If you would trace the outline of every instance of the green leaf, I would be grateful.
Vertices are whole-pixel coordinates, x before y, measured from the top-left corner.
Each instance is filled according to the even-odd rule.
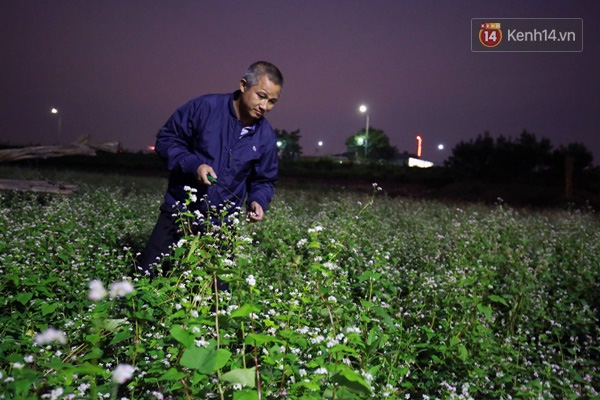
[[[32,293],[20,293],[14,297],[18,300],[21,304],[26,305],[31,299],[33,295]]]
[[[19,277],[16,275],[12,274],[4,277],[4,278],[6,281],[11,280],[16,287],[18,287],[19,281]]]
[[[52,313],[56,310],[57,306],[57,304],[50,304],[46,303],[41,306],[42,311],[42,315],[46,315]]]
[[[233,396],[233,400],[258,400],[258,395],[257,391],[253,390],[239,390],[241,391],[236,391]]]
[[[345,345],[339,344],[334,346],[328,351],[332,354],[338,353],[338,352],[344,355],[348,354],[351,355],[356,356],[354,357],[359,358],[359,354],[353,349]]]
[[[361,283],[373,277],[373,272],[369,271],[364,271],[359,278],[359,283]]]
[[[193,240],[191,244],[191,245],[190,249],[188,253],[187,259],[188,263],[192,258],[193,257],[198,246],[198,240]]]
[[[163,374],[159,379],[159,380],[166,381],[176,381],[181,379],[185,377],[187,375],[184,373],[179,371],[175,368],[171,368]]]
[[[185,350],[181,358],[180,363],[182,366],[198,370],[198,372],[205,374],[210,374],[215,372],[223,367],[231,357],[231,353],[227,350],[223,349],[214,349],[216,348],[206,349],[197,347],[193,347]]]
[[[253,305],[247,304],[245,304],[233,312],[231,313],[230,318],[246,317],[247,316],[254,312],[255,313],[259,312],[260,310],[259,308]]]
[[[455,336],[451,338],[450,342],[450,346],[452,346],[457,345],[460,341],[460,339],[456,336]]]
[[[367,383],[359,374],[345,366],[342,366],[331,378],[332,381],[337,383],[353,391],[366,394],[370,394],[371,390],[370,386]]]
[[[89,360],[96,360],[103,356],[103,352],[104,354],[103,350],[97,347],[94,347],[89,353],[81,358],[82,361]]]
[[[370,331],[367,340],[367,345],[371,346],[370,345],[377,339],[377,331],[373,326]]]
[[[502,304],[506,306],[509,306],[505,299],[503,297],[495,295],[490,295],[489,298],[491,301]]]
[[[250,334],[246,337],[245,344],[247,344],[259,346],[263,345],[264,343],[271,342],[281,343],[281,340],[273,336],[262,334]]]
[[[179,342],[183,344],[187,349],[191,348],[194,344],[194,337],[189,333],[180,325],[173,325],[170,331],[171,335]]]
[[[245,257],[238,257],[236,261],[237,266],[240,267],[244,267],[250,263],[250,259]]]
[[[486,319],[490,320],[491,318],[492,311],[491,307],[487,306],[483,306],[482,304],[477,304],[477,307],[479,311],[485,315]]]
[[[93,345],[97,345],[99,343],[100,339],[100,335],[96,333],[97,334],[89,334],[85,336],[85,339]]]
[[[458,353],[459,357],[463,362],[467,359],[469,355],[468,351],[464,345],[460,345],[458,349]]]
[[[255,367],[244,369],[235,369],[230,371],[226,373],[221,376],[221,380],[227,382],[231,384],[239,384],[246,387],[253,388],[255,387],[255,382],[256,374]]]
[[[122,330],[113,337],[109,344],[110,345],[116,344],[124,341],[132,337],[132,333],[128,330]]]
[[[127,320],[125,319],[107,319],[103,321],[102,327],[107,330],[112,331],[116,329],[120,326],[127,322]]]
[[[392,327],[394,324],[394,322],[390,316],[383,308],[378,306],[373,309],[373,310],[378,316],[382,318],[384,323],[388,326]]]

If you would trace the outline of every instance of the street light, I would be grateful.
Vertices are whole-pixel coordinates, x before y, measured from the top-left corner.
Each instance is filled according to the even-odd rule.
[[[58,110],[59,109],[53,108],[52,107],[51,112],[52,114],[56,114],[58,118],[58,143],[60,143],[61,129],[62,122],[61,119],[61,115]]]
[[[319,153],[321,148],[322,148],[323,145],[323,141],[318,141],[317,143],[317,147],[315,149],[317,154]]]
[[[369,114],[368,114],[366,105],[361,105],[358,110],[362,113],[366,113],[366,122],[365,137],[364,141],[365,145],[365,158],[367,157],[368,151],[368,145],[369,125]]]

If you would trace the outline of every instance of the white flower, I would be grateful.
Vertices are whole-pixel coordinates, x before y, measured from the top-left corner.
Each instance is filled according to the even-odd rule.
[[[88,297],[90,300],[95,301],[99,301],[105,297],[107,293],[106,289],[103,286],[102,282],[99,280],[93,280],[89,283],[89,287],[90,291]]]
[[[323,231],[324,228],[321,226],[317,226],[314,228],[310,228],[308,229],[308,233],[312,233],[319,232]]]
[[[16,369],[22,369],[24,366],[25,365],[19,362],[16,362],[13,364],[13,368]]]
[[[134,288],[131,282],[127,281],[120,281],[122,282],[117,282],[112,284],[110,287],[110,297],[112,298],[119,297],[123,297],[130,293],[134,292]]]
[[[310,339],[311,343],[314,344],[318,344],[322,343],[325,339],[322,335],[318,335],[317,337],[313,338]]]
[[[352,327],[347,327],[346,330],[347,333],[355,333],[360,334],[361,332],[360,328],[354,326]]]
[[[58,342],[62,344],[66,344],[67,340],[64,332],[57,330],[53,328],[50,328],[45,331],[36,335],[34,342],[38,344],[47,344],[53,342]]]
[[[319,375],[327,375],[328,373],[327,369],[323,367],[321,367],[314,371],[314,374]]]
[[[246,279],[246,281],[248,284],[248,285],[252,286],[252,287],[256,285],[256,281],[253,275],[249,275]]]
[[[40,397],[45,398],[49,398],[52,400],[56,400],[60,398],[64,392],[64,389],[62,388],[58,388],[53,390],[52,390],[50,394],[45,394]]]
[[[24,361],[27,363],[32,363],[34,359],[34,356],[33,355],[29,355],[24,357]]]
[[[114,382],[121,384],[125,382],[131,378],[136,368],[128,364],[119,364],[115,369],[112,374]]]
[[[83,383],[79,385],[77,389],[78,391],[79,396],[81,396],[83,397],[88,388],[92,385],[88,383]]]

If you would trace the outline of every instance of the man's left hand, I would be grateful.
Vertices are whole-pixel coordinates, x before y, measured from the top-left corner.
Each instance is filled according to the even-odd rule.
[[[264,212],[262,207],[258,202],[254,201],[249,204],[247,212],[247,216],[250,220],[255,222],[258,221],[262,220],[264,216]]]

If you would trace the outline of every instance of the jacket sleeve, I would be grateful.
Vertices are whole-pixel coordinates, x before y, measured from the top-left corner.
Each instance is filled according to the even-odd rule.
[[[265,212],[274,194],[274,185],[276,184],[278,176],[278,151],[274,142],[270,149],[265,152],[258,163],[254,165],[253,171],[247,180],[248,197],[247,202],[249,204],[254,201],[258,202]]]
[[[196,132],[200,116],[199,106],[190,101],[175,111],[158,133],[155,148],[155,150],[162,159],[166,161],[167,167],[169,171],[178,170],[186,174],[190,174],[196,176],[198,167],[205,162],[193,151],[193,138]]]

